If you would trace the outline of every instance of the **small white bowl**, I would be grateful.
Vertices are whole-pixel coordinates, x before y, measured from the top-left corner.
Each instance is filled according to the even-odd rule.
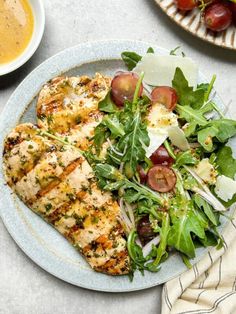
[[[38,47],[41,41],[44,32],[45,24],[45,13],[42,0],[28,0],[31,6],[33,12],[34,22],[34,28],[32,36],[30,41],[28,45],[25,49],[17,58],[10,62],[0,65],[0,76],[4,75],[13,71],[17,69],[30,59]]]

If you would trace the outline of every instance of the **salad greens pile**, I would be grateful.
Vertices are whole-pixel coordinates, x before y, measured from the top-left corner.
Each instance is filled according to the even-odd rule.
[[[236,121],[225,117],[215,103],[212,91],[216,77],[214,76],[209,84],[203,83],[194,88],[190,86],[181,68],[177,67],[172,82],[171,88],[175,90],[178,99],[177,105],[172,110],[178,122],[179,136],[187,142],[187,149],[182,150],[168,136],[163,145],[163,149],[167,151],[168,158],[172,160],[171,164],[163,165],[173,172],[176,180],[172,189],[166,192],[161,192],[152,188],[144,178],[155,165],[146,153],[146,149],[150,144],[150,130],[147,117],[153,104],[150,98],[150,89],[143,84],[145,92],[139,97],[139,91],[145,77],[144,73],[140,73],[132,100],[125,100],[123,106],[118,106],[114,101],[111,90],[99,104],[99,110],[104,113],[102,120],[95,129],[91,151],[82,152],[89,161],[95,171],[99,186],[103,190],[112,192],[115,199],[119,202],[121,213],[120,221],[124,228],[127,238],[127,247],[132,264],[132,271],[136,270],[156,272],[160,270],[160,264],[166,260],[171,251],[179,251],[186,266],[191,267],[190,259],[195,257],[196,248],[214,246],[221,248],[223,244],[223,240],[217,230],[220,223],[220,217],[236,199],[236,183],[234,189],[221,183],[234,179],[236,174],[236,161],[233,150],[227,141],[236,135]],[[134,52],[123,52],[121,56],[129,71],[133,70],[143,57]],[[140,221],[147,218],[148,237],[151,233],[151,240],[140,242],[147,235],[139,227]],[[147,53],[154,53],[153,49],[149,48]],[[176,50],[172,50],[171,55],[175,56]],[[105,147],[105,155],[101,154]]]
[[[99,110],[105,113],[103,120],[95,129],[94,143],[98,154],[102,150],[103,143],[109,143],[106,157],[101,162],[97,162],[94,166],[100,186],[103,190],[112,191],[119,201],[123,218],[123,224],[127,233],[127,248],[132,261],[133,269],[146,270],[154,272],[158,271],[162,262],[167,258],[170,251],[178,250],[187,266],[191,266],[189,259],[195,258],[195,249],[200,246],[222,246],[223,241],[216,228],[220,223],[220,215],[236,198],[226,202],[216,196],[214,189],[217,176],[223,175],[233,179],[236,172],[236,161],[233,157],[232,149],[226,145],[228,139],[236,135],[236,121],[226,118],[210,97],[215,79],[214,75],[211,82],[198,85],[196,89],[190,86],[181,69],[177,67],[172,84],[178,96],[178,103],[174,111],[178,118],[178,122],[186,137],[190,148],[185,151],[180,151],[167,139],[164,144],[169,154],[174,160],[172,167],[177,179],[174,190],[167,193],[156,192],[143,183],[137,170],[140,164],[146,173],[153,165],[151,160],[146,156],[145,147],[149,146],[149,135],[147,129],[146,115],[151,104],[148,94],[137,98],[137,93],[144,74],[140,76],[133,101],[125,101],[123,108],[116,106],[109,92],[105,99],[99,103]],[[149,252],[144,254],[145,248],[140,244],[137,226],[139,219],[148,215],[152,230],[155,234],[155,239],[145,246],[149,246]],[[143,57],[134,52],[123,52],[121,56],[130,72]],[[206,159],[211,168],[212,181],[203,179],[196,170],[201,161]],[[154,53],[153,49],[149,48],[147,53]]]

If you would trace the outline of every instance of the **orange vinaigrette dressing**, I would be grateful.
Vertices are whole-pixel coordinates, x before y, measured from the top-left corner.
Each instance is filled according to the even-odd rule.
[[[0,0],[0,64],[7,63],[15,59],[24,51],[31,39],[33,33],[34,25],[34,19],[32,10],[30,5],[27,0]]]

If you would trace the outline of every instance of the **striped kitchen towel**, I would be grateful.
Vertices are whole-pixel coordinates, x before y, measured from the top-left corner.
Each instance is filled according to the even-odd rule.
[[[224,246],[221,250],[211,249],[205,257],[191,269],[187,271],[178,277],[166,283],[163,288],[162,299],[162,314],[203,314],[207,313],[220,314],[236,314],[236,214],[233,220],[229,222],[223,233],[223,238],[225,242]]]

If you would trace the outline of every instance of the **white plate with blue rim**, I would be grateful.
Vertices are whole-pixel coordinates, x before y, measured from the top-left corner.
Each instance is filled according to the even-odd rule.
[[[24,252],[38,265],[51,274],[69,283],[89,289],[110,292],[124,292],[144,289],[161,284],[177,276],[187,270],[178,253],[172,253],[162,265],[158,273],[145,272],[144,276],[140,272],[135,273],[133,281],[129,280],[128,276],[115,277],[93,271],[79,253],[60,234],[23,204],[5,183],[2,167],[3,142],[5,137],[11,129],[21,122],[36,122],[35,104],[37,95],[43,84],[52,78],[59,75],[92,75],[97,71],[111,76],[119,69],[125,69],[125,65],[121,59],[121,51],[135,51],[141,55],[145,53],[148,47],[152,46],[157,54],[166,55],[169,51],[151,44],[143,42],[116,40],[90,43],[86,43],[67,49],[45,61],[26,77],[11,96],[2,113],[0,119],[0,162],[1,166],[0,177],[0,215],[7,229],[15,241]],[[207,253],[209,249],[196,248],[196,258],[190,261],[193,265]],[[220,98],[216,96],[215,100],[220,109],[224,107]],[[223,217],[219,231],[221,232],[228,222]],[[205,82],[204,75],[199,73],[199,82]]]

